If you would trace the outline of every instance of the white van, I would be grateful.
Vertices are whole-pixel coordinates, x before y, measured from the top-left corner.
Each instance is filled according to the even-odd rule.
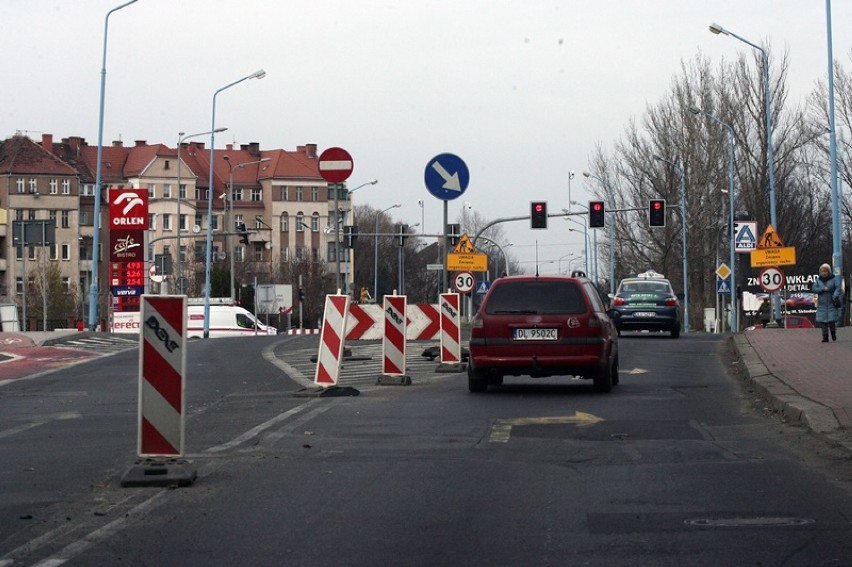
[[[209,338],[262,335],[277,335],[275,327],[265,325],[258,321],[253,314],[241,307],[233,305],[210,305]],[[187,305],[187,338],[203,338],[204,326],[204,305]]]

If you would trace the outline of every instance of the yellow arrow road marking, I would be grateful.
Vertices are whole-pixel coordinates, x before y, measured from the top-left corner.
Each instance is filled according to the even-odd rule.
[[[581,427],[590,426],[605,421],[604,419],[588,413],[582,412],[576,412],[573,416],[528,417],[527,418],[499,419],[492,425],[489,442],[499,442],[504,443],[508,441],[511,434],[512,427],[516,426],[533,425],[576,424]]]

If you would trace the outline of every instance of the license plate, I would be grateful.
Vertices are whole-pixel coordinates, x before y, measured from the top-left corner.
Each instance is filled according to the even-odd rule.
[[[513,340],[543,340],[554,341],[558,339],[558,333],[556,328],[522,328],[522,329],[513,329]]]
[[[635,312],[633,317],[642,318],[648,318],[655,317],[657,313],[653,312]]]

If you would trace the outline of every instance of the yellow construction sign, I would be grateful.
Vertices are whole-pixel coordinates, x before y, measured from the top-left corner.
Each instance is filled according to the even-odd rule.
[[[769,224],[757,244],[757,249],[772,248],[778,248],[785,247],[779,235],[771,224]]]
[[[761,248],[754,250],[750,254],[750,262],[752,268],[787,266],[796,265],[796,247],[775,247],[773,248]]]
[[[453,251],[454,254],[476,254],[477,252],[474,246],[467,233],[463,233],[460,237]]]
[[[464,232],[460,237],[458,242],[452,252],[447,255],[447,269],[455,271],[464,271],[483,272],[488,270],[488,259],[487,255],[477,251],[468,235]]]

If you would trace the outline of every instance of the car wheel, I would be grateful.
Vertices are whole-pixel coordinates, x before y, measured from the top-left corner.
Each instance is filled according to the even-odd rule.
[[[468,388],[471,393],[479,393],[486,392],[489,384],[488,379],[481,372],[471,369],[473,368],[468,364]]]
[[[597,370],[593,376],[593,386],[595,391],[602,393],[610,392],[613,384],[612,377],[612,367],[615,362],[611,360],[605,367]]]
[[[680,334],[680,326],[678,325],[671,330],[671,334],[670,337],[674,339],[675,339],[679,338]]]

